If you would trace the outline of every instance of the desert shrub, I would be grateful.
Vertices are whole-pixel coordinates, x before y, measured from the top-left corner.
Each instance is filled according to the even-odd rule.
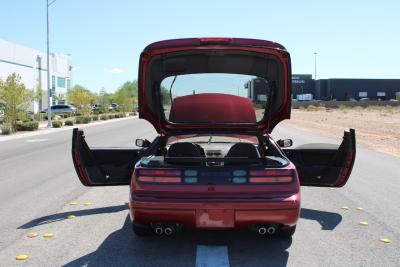
[[[299,106],[299,108],[297,109],[304,111],[305,109],[305,107],[303,106]]]
[[[109,119],[108,116],[109,115],[103,114],[101,116],[100,114],[100,119],[103,120],[108,120]]]
[[[318,111],[318,108],[317,107],[313,105],[309,105],[307,108],[307,111]]]
[[[3,125],[4,126],[0,126],[1,134],[3,135],[7,135],[11,134],[11,127]]]
[[[63,112],[61,115],[62,118],[68,118],[72,116],[72,113],[68,112]]]
[[[33,131],[38,129],[39,123],[36,121],[29,121],[25,122],[17,122],[16,129],[18,131]]]
[[[92,121],[98,121],[99,120],[99,116],[97,115],[92,115],[91,119],[92,117]]]
[[[73,126],[74,125],[74,121],[72,120],[67,120],[63,123],[67,126]]]
[[[361,112],[365,109],[364,108],[360,106],[355,106],[353,109],[356,111]]]
[[[92,118],[89,116],[77,116],[75,119],[76,124],[86,124],[90,123]]]
[[[114,119],[115,117],[115,115],[114,114],[110,114],[108,115],[109,119]]]
[[[55,128],[61,128],[62,126],[62,121],[59,121],[55,120],[57,121],[52,121],[52,127]]]
[[[43,115],[44,120],[48,120],[48,114],[46,113],[44,113],[44,117]],[[55,114],[53,113],[51,113],[51,119],[54,119],[55,118]]]

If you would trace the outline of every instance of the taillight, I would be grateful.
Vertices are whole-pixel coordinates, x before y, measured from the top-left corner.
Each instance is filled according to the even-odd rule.
[[[181,171],[179,170],[147,170],[143,169],[138,171],[138,181],[145,183],[181,183],[182,180],[181,175]]]
[[[249,172],[249,182],[252,183],[289,183],[293,181],[293,175],[292,170],[253,170]]]

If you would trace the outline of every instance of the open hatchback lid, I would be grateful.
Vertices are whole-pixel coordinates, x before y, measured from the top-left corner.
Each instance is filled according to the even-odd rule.
[[[148,120],[161,135],[171,131],[200,130],[233,130],[256,131],[262,133],[270,133],[275,126],[282,120],[290,118],[291,100],[291,78],[290,55],[282,45],[273,42],[253,39],[231,38],[190,38],[161,41],[151,44],[145,48],[140,57],[139,74],[139,117]]]

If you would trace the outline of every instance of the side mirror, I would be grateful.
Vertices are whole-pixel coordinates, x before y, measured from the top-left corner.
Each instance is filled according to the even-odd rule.
[[[277,141],[277,144],[281,147],[290,147],[294,144],[293,143],[292,139],[281,139]]]
[[[135,141],[135,145],[139,147],[144,147],[142,148],[149,147],[151,143],[151,142],[146,139],[136,139]]]

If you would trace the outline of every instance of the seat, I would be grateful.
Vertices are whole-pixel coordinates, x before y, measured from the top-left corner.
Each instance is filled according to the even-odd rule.
[[[237,143],[231,147],[226,156],[227,157],[243,157],[251,159],[256,159],[260,158],[260,156],[259,152],[255,146],[253,144],[249,143]],[[225,165],[234,165],[238,163],[229,162],[226,162]]]
[[[195,144],[188,142],[178,142],[180,143],[175,143],[170,146],[167,152],[167,157],[202,157],[202,154],[200,150]],[[196,165],[194,166],[202,165],[202,162],[188,162],[186,163],[182,163],[182,165]]]

